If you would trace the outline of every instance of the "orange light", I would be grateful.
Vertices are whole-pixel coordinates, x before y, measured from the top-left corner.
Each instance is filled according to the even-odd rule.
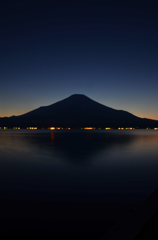
[[[86,127],[83,129],[87,130],[91,130],[95,128],[90,127]]]
[[[50,127],[50,130],[55,130],[55,127]]]

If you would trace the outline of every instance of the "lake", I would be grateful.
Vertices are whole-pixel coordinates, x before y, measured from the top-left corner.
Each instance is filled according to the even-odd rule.
[[[1,236],[31,237],[29,236],[57,239],[99,239],[116,223],[138,205],[158,187],[158,131],[154,130],[78,130],[0,130],[0,186]]]

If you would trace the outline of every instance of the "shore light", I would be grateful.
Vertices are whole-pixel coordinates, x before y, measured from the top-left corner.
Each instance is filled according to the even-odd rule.
[[[50,130],[55,130],[55,127],[50,127]]]

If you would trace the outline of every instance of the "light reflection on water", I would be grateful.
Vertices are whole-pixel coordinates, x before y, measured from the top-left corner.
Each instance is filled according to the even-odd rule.
[[[158,134],[154,131],[144,131],[140,130],[131,132],[127,131],[126,132],[112,131],[108,132],[102,131],[98,131],[90,132],[82,131],[43,132],[45,131],[32,132],[12,133],[8,132],[0,134],[0,147],[1,155],[0,166],[3,171],[1,177],[12,179],[8,186],[16,189],[16,180],[19,187],[23,182],[27,184],[27,179],[34,179],[31,188],[35,187],[35,189],[41,191],[46,188],[49,190],[49,185],[56,180],[61,187],[63,183],[68,192],[71,185],[80,185],[80,189],[74,190],[81,194],[86,185],[90,189],[86,190],[92,194],[98,193],[98,190],[94,190],[93,184],[98,185],[101,195],[105,195],[106,189],[109,189],[110,187],[123,189],[133,187],[132,193],[140,190],[146,194],[154,190],[158,185],[158,179],[156,169],[158,164],[157,160],[158,154]],[[42,181],[42,185],[36,184],[36,179],[38,183]],[[5,188],[5,180],[2,187]],[[19,183],[18,175],[20,179]]]
[[[158,186],[158,177],[157,173],[158,163],[158,132],[153,130],[117,131],[118,130],[107,131],[103,130],[85,131],[81,131],[73,130],[69,131],[63,130],[59,131],[39,130],[34,131],[24,130],[12,130],[4,131],[0,130],[0,151],[1,155],[0,162],[0,171],[1,181],[0,186],[1,196],[1,200],[18,200],[45,202],[55,204],[61,209],[61,205],[70,204],[69,211],[76,212],[76,214],[69,214],[69,217],[61,214],[60,219],[66,218],[70,221],[83,221],[83,217],[87,222],[91,221],[96,227],[100,217],[103,224],[109,219],[109,215],[113,219],[125,213],[128,208],[134,207],[155,190]],[[7,213],[13,218],[16,214],[21,217],[28,214],[37,215],[37,212],[16,212],[11,210]],[[79,214],[77,208],[82,205],[82,209]],[[120,207],[120,212],[116,210]],[[93,208],[93,214],[90,213]],[[115,214],[112,210],[115,209]]]

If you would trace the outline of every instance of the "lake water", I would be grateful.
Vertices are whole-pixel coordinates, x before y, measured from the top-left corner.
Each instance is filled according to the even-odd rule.
[[[158,131],[152,130],[112,130],[108,131],[104,130],[57,130],[53,131],[47,130],[0,130],[0,187],[1,235],[21,237],[26,236],[40,236],[67,239],[99,239],[118,221],[144,200],[148,196],[158,187]]]

